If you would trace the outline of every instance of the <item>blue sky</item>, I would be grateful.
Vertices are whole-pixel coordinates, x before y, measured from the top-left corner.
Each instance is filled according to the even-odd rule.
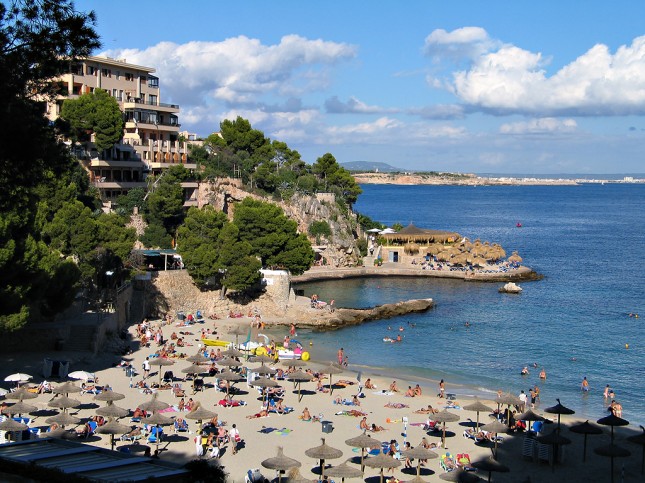
[[[162,101],[180,103],[182,128],[205,136],[218,129],[220,121],[242,116],[272,139],[284,141],[310,163],[329,151],[339,162],[378,161],[406,169],[486,173],[645,173],[645,1],[542,1],[538,2],[486,1],[351,1],[218,1],[76,0],[77,10],[95,10],[103,46],[98,52],[155,68],[160,78]]]

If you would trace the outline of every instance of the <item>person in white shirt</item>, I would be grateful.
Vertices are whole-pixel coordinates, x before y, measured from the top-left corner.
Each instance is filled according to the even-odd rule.
[[[525,411],[527,399],[527,396],[523,390],[520,391],[519,398],[521,402],[520,409],[520,411],[523,413]]]
[[[237,452],[237,448],[238,444],[241,440],[239,432],[236,427],[236,424],[233,424],[232,427],[229,432],[229,443],[231,444],[232,448],[232,454],[236,454]]]

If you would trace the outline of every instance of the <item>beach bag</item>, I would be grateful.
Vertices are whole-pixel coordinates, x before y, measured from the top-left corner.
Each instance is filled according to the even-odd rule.
[[[237,433],[234,435],[234,439],[236,443],[239,443],[241,441],[241,437],[240,437],[239,433]]]

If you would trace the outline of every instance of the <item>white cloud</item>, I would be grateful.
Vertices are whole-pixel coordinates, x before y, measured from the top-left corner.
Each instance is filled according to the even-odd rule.
[[[111,57],[126,58],[128,62],[155,67],[160,78],[163,97],[192,106],[212,101],[222,101],[230,103],[256,101],[259,95],[290,95],[323,87],[328,78],[324,72],[327,67],[354,58],[357,52],[356,47],[348,44],[319,40],[311,40],[295,35],[286,35],[275,45],[264,45],[259,40],[241,36],[217,42],[194,41],[183,44],[163,42],[143,50],[129,49],[106,52]]]
[[[497,114],[520,113],[547,116],[603,116],[645,114],[645,36],[634,39],[631,45],[622,45],[613,55],[606,46],[599,43],[549,77],[546,70],[549,62],[541,53],[531,52],[512,45],[506,45],[479,54],[468,68],[455,72],[449,83],[449,88],[462,102],[475,108]],[[442,85],[434,78],[429,78],[432,85]]]
[[[442,29],[437,29],[427,36],[425,40],[424,49],[425,54],[438,60],[442,59],[451,58],[455,60],[459,60],[463,58],[474,58],[497,45],[497,42],[490,38],[486,30],[480,27],[464,27],[448,32]]]
[[[577,130],[577,124],[575,120],[571,119],[565,119],[561,120],[550,117],[548,118],[540,118],[527,121],[502,124],[500,127],[499,132],[503,134],[542,134],[565,133],[571,133]]]

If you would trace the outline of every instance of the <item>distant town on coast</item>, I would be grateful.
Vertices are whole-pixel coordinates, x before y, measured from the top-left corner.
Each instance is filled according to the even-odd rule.
[[[551,174],[547,175],[531,174],[500,174],[488,173],[484,174],[426,171],[410,171],[392,166],[386,163],[360,161],[356,162],[340,163],[344,168],[351,172],[358,184],[430,185],[464,185],[468,186],[513,185],[567,185],[590,184],[619,183],[645,183],[645,174]]]

